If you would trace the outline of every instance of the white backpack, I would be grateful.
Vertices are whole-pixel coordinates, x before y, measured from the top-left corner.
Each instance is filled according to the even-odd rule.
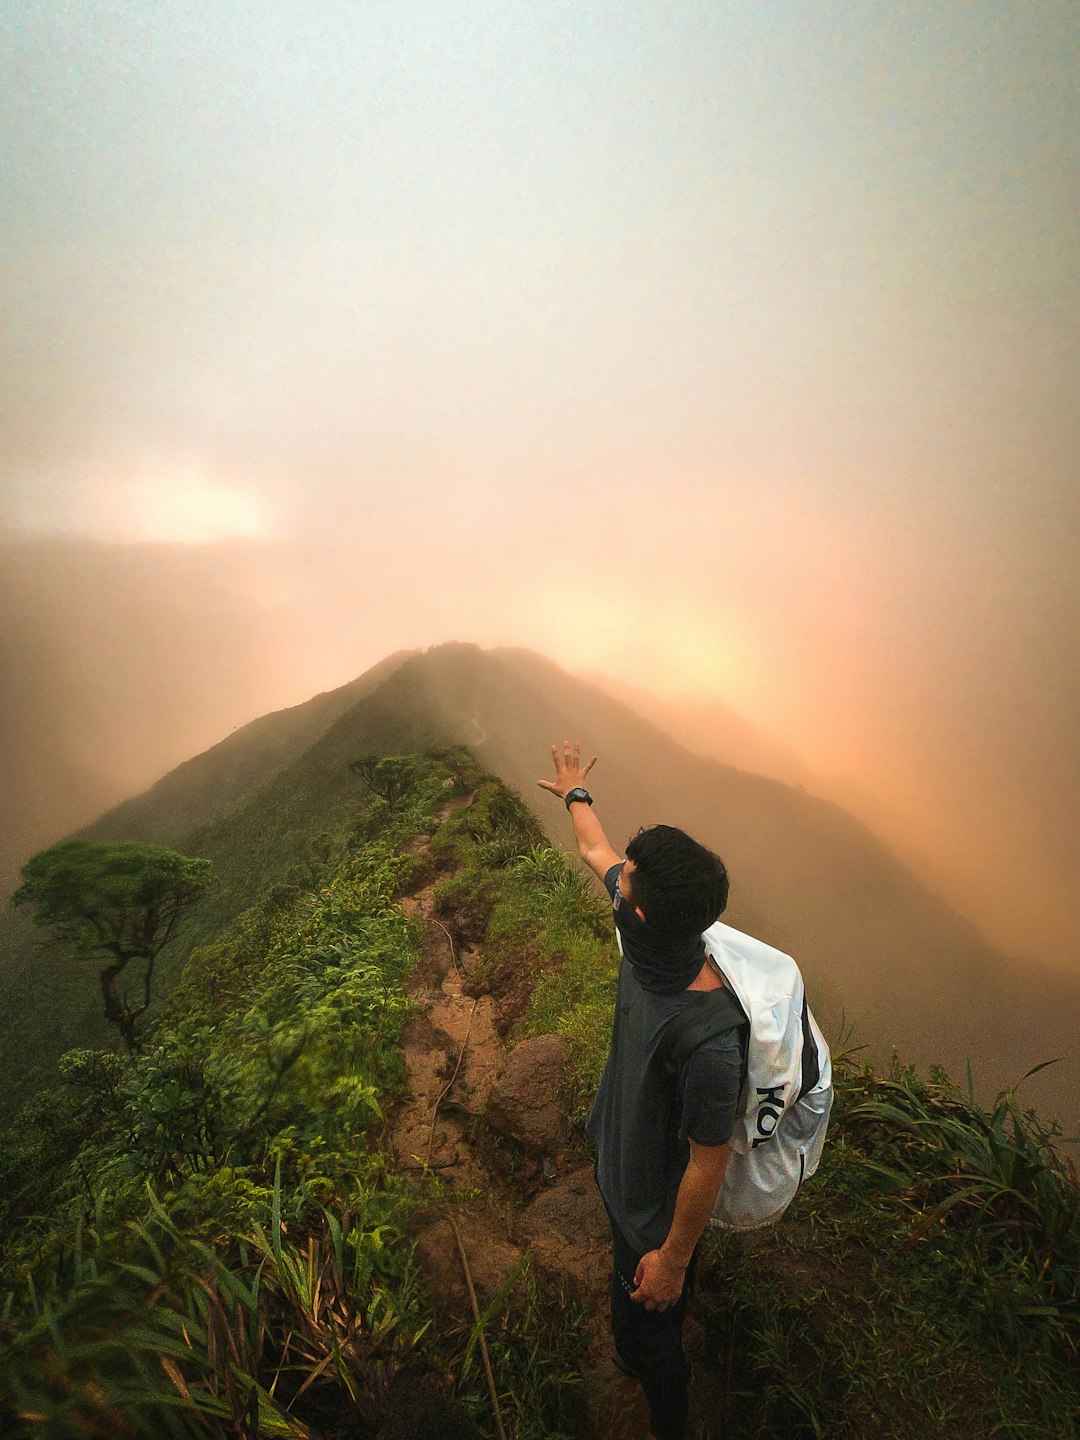
[[[814,1174],[821,1158],[833,1096],[830,1051],[807,1004],[802,976],[792,957],[719,921],[704,932],[705,945],[749,1021],[746,1075],[729,1146],[727,1170],[709,1223],[715,1227],[747,1231],[779,1220],[803,1181]],[[704,1038],[730,1025],[732,1008],[724,990],[717,990],[712,1032],[701,1021],[676,1027],[671,1054],[682,1061]]]

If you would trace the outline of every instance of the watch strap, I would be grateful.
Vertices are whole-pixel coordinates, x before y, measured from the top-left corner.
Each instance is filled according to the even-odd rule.
[[[582,802],[593,805],[593,798],[587,790],[579,786],[570,790],[565,797],[565,804],[568,811],[573,803],[578,802]]]

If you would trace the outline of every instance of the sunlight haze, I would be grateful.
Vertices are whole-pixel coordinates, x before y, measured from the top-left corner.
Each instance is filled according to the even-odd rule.
[[[345,683],[392,651],[454,639],[534,648],[575,672],[597,672],[692,709],[719,700],[804,767],[805,785],[851,810],[1003,950],[1080,969],[1080,932],[1071,888],[1080,845],[1078,532],[1080,528],[1080,27],[1071,4],[618,4],[165,3],[154,5],[9,3],[0,16],[0,496],[11,714],[48,754],[96,769],[93,805],[111,804],[252,718]],[[80,578],[83,551],[115,546],[117,584]],[[64,541],[72,562],[11,560]],[[52,740],[30,719],[37,694],[50,696]]]

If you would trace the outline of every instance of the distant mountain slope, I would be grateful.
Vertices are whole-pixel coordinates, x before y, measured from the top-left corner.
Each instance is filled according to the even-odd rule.
[[[797,955],[816,1003],[835,1040],[844,1014],[857,1023],[856,1041],[869,1041],[880,1058],[894,1046],[905,1060],[944,1064],[959,1076],[970,1054],[982,1092],[1013,1081],[1036,1062],[1065,1054],[1067,1062],[1038,1078],[1029,1100],[1074,1123],[1077,1116],[1073,1026],[1080,986],[1026,968],[1022,976],[839,807],[781,783],[693,755],[620,703],[531,652],[446,644],[359,678],[355,702],[260,784],[237,783],[237,804],[224,811],[215,797],[230,755],[221,745],[181,767],[121,814],[113,812],[83,834],[166,839],[214,861],[223,885],[195,931],[164,968],[175,972],[190,944],[208,936],[284,872],[314,835],[346,824],[355,808],[357,782],[346,766],[358,753],[413,751],[432,744],[462,743],[526,798],[553,839],[570,848],[572,832],[563,807],[534,783],[550,772],[550,743],[573,735],[602,756],[591,778],[599,812],[617,848],[640,826],[662,820],[682,825],[718,851],[732,871],[732,900],[725,920]],[[91,973],[73,977],[73,964],[58,955],[44,968],[5,923],[0,939],[5,958],[0,1031],[14,1069],[46,1074],[49,1054],[103,1030]],[[253,778],[261,721],[235,736],[237,765]],[[55,1036],[45,1043],[38,1035],[47,1012],[58,1018]],[[201,823],[182,838],[173,827],[199,815]]]
[[[797,753],[768,736],[720,702],[699,700],[668,701],[646,689],[598,674],[586,673],[579,677],[629,706],[695,754],[791,784],[833,802],[858,821],[915,875],[922,876],[927,888],[945,897],[950,905],[979,929],[985,942],[989,933],[981,908],[973,900],[970,883],[963,880],[962,857],[954,853],[944,855],[927,841],[926,826],[866,785],[847,775],[828,775],[814,772]]]
[[[470,745],[486,765],[524,794],[553,838],[569,846],[570,826],[560,806],[534,784],[549,769],[551,741],[579,733],[585,748],[601,752],[591,779],[599,811],[617,848],[640,826],[662,820],[682,825],[722,854],[732,873],[732,898],[726,920],[796,954],[835,1037],[845,1016],[856,1023],[855,1043],[872,1042],[872,1052],[884,1060],[894,1046],[904,1059],[925,1065],[941,1062],[961,1077],[969,1055],[982,1093],[1015,1081],[1036,1062],[1060,1056],[1067,1058],[1022,1092],[1049,1112],[1078,1117],[1073,1021],[1080,1005],[1080,983],[1026,965],[1022,972],[985,942],[973,927],[930,892],[861,825],[836,805],[782,784],[691,755],[631,711],[534,654],[508,650],[488,652],[443,647],[400,669],[390,685],[414,688],[413,705],[441,707],[456,738]]]
[[[239,541],[206,546],[114,543],[71,537],[0,537],[0,794],[5,802],[0,837],[0,900],[16,885],[19,867],[34,852],[140,790],[184,758],[260,710],[251,697],[272,692],[279,661],[273,610],[260,602],[246,578],[254,548]]]
[[[688,750],[756,774],[782,780],[786,783],[814,788],[812,772],[799,755],[752,724],[728,706],[716,701],[685,699],[668,700],[641,686],[633,685],[599,673],[585,672],[579,678],[617,700],[658,726]]]
[[[79,837],[99,840],[138,839],[151,843],[177,844],[194,830],[240,804],[304,752],[341,715],[374,690],[406,659],[408,652],[396,652],[347,685],[317,695],[302,704],[266,715],[241,727],[207,751],[181,764],[144,793],[120,804],[75,834]]]
[[[303,754],[334,721],[382,684],[409,652],[396,652],[348,684],[244,725],[208,750],[177,767],[141,795],[121,803],[90,824],[73,833],[73,837],[103,841],[129,839],[202,853],[203,837],[210,831],[209,850],[225,871],[229,869],[231,829],[225,820]],[[10,1088],[0,1095],[0,1114],[10,1108],[12,1093],[46,1078],[57,1055],[77,1044],[109,1043],[113,1034],[101,1016],[94,966],[76,966],[63,947],[53,945],[24,911],[15,911],[0,905],[0,1068]],[[201,927],[189,928],[186,936],[204,939],[246,904],[257,887],[243,885],[218,897],[207,906]],[[192,946],[187,942],[162,956],[161,985],[177,970]],[[245,873],[257,848],[253,841],[237,847],[238,869]],[[28,1013],[41,1020],[27,1033],[23,1026]],[[225,838],[215,846],[212,837],[217,821]],[[282,868],[293,856],[281,856]]]

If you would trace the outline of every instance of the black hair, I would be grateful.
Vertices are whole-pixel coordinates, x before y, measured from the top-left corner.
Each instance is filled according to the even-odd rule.
[[[637,833],[626,846],[626,858],[634,862],[634,870],[631,879],[631,901],[644,912],[647,923],[659,932],[670,935],[687,935],[707,929],[726,908],[729,890],[728,874],[721,859],[677,827],[654,825]]]

